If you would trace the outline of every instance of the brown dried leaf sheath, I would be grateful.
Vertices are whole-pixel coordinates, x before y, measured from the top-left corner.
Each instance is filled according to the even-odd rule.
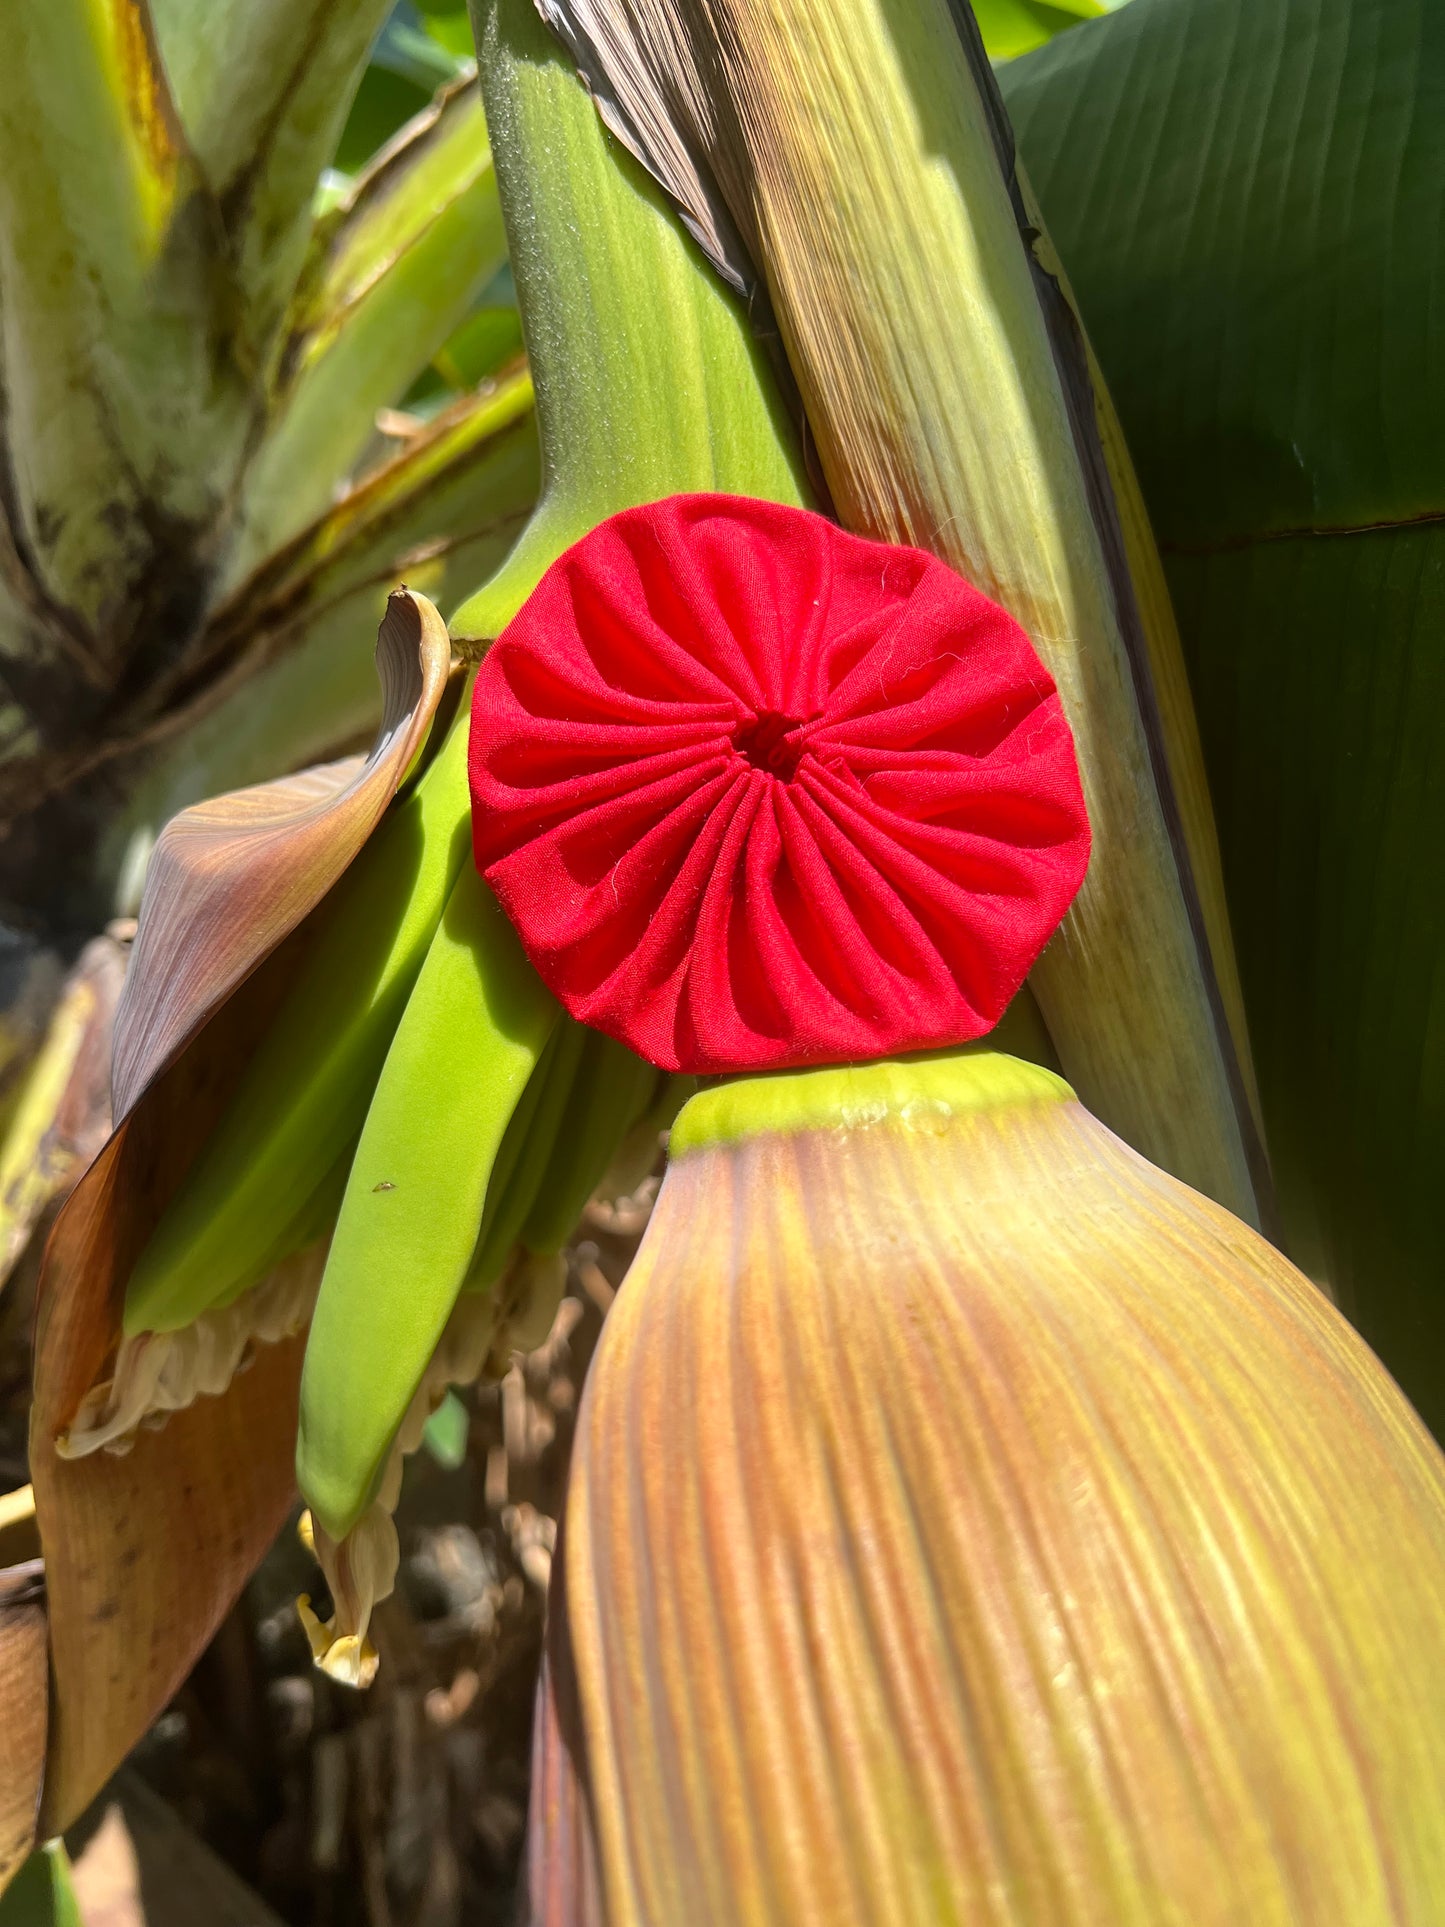
[[[115,1117],[123,1120],[146,1087],[207,1018],[326,894],[374,829],[425,738],[449,671],[451,651],[444,624],[427,598],[402,590],[391,595],[378,637],[376,658],[383,699],[383,720],[371,754],[200,803],[167,824],[152,856],[135,949],[117,1019],[113,1079]]]
[[[47,1665],[43,1567],[37,1559],[0,1571],[0,1890],[18,1869],[34,1842],[36,1797],[45,1760]]]
[[[370,756],[205,803],[173,820],[158,843],[117,1026],[114,1080],[117,1128],[61,1212],[44,1259],[37,1319],[30,1461],[47,1567],[54,1698],[41,1828],[56,1833],[82,1809],[177,1687],[282,1522],[291,1501],[301,1338],[264,1348],[223,1398],[204,1398],[154,1432],[141,1432],[129,1456],[62,1461],[53,1446],[116,1347],[127,1275],[288,986],[307,937],[303,924],[366,842],[426,738],[449,671],[446,625],[426,599],[401,590],[392,596],[376,647],[385,717]]]

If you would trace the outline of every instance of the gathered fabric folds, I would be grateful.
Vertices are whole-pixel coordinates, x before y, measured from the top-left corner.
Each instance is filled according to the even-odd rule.
[[[689,495],[626,511],[602,524],[556,561],[483,662],[474,689],[470,752],[475,857],[543,979],[569,1012],[666,1069],[711,1073],[856,1060],[969,1041],[994,1026],[1083,880],[1091,841],[1073,744],[1052,680],[1012,617],[933,556],[853,536],[810,511],[723,495]]]

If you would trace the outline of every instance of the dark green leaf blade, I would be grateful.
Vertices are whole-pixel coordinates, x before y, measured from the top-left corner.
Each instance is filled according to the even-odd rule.
[[[1124,420],[1168,568],[1195,687],[1274,1166],[1291,1249],[1331,1287],[1437,1430],[1445,1425],[1445,1190],[1445,917],[1437,865],[1445,824],[1445,361],[1437,322],[1445,295],[1445,12],[1427,0],[1136,0],[1122,13],[1005,68],[1000,76],[1032,179]]]
[[[1437,320],[1445,292],[1445,12],[1428,0],[1136,0],[1113,18],[1060,40],[1000,74],[1023,154],[1119,406],[1163,542],[1195,546],[1295,530],[1355,527],[1445,513],[1445,362]]]

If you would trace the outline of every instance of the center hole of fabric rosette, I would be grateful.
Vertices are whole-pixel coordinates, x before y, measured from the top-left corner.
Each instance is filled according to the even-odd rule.
[[[736,749],[752,766],[787,782],[793,778],[805,746],[800,742],[788,742],[789,733],[799,730],[805,720],[770,711],[763,711],[739,726],[733,738]]]

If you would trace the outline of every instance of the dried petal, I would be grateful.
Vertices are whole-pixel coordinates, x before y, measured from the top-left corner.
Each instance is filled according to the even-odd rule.
[[[362,1689],[372,1685],[379,1660],[367,1630],[374,1605],[392,1592],[399,1566],[399,1544],[392,1513],[395,1494],[388,1501],[376,1500],[342,1541],[332,1540],[307,1512],[303,1517],[301,1536],[320,1563],[333,1599],[333,1618],[322,1623],[304,1594],[296,1603],[317,1666],[337,1682]]]
[[[118,1455],[130,1450],[142,1423],[153,1427],[171,1413],[188,1408],[198,1397],[223,1395],[258,1345],[272,1345],[302,1332],[309,1325],[319,1286],[324,1253],[313,1247],[284,1261],[267,1279],[233,1303],[201,1315],[189,1325],[173,1331],[148,1331],[122,1337],[112,1372],[88,1392],[71,1424],[55,1440],[61,1457],[76,1460],[102,1448]]]

